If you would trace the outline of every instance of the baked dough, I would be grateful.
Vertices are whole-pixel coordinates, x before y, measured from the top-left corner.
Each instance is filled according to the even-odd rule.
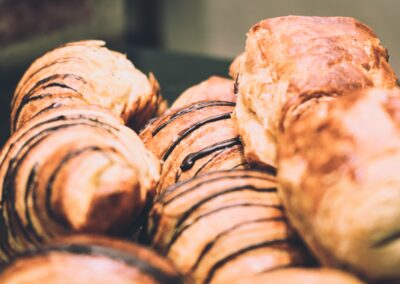
[[[179,274],[167,260],[163,259],[150,250],[131,243],[102,237],[88,236],[74,236],[56,241],[49,245],[31,251],[14,260],[1,270],[0,280],[1,284],[26,284],[37,283],[56,284],[85,283],[108,284],[112,283],[121,284],[141,283],[146,284],[181,284],[185,283]]]
[[[195,283],[230,283],[241,277],[248,277],[272,270],[295,266],[305,266],[309,264],[309,256],[287,223],[281,203],[276,190],[276,180],[274,176],[264,172],[252,170],[233,170],[209,173],[169,187],[156,202],[150,214],[150,220],[149,233],[153,247],[171,260],[182,273],[191,277]]]
[[[337,17],[316,17],[288,16],[264,20],[252,27],[249,32],[246,44],[244,63],[240,64],[239,87],[239,93],[236,110],[237,121],[240,134],[244,142],[246,158],[251,162],[276,165],[276,146],[278,142],[278,133],[286,130],[294,120],[298,120],[306,111],[311,110],[321,102],[328,101],[351,90],[372,86],[388,88],[396,86],[396,77],[388,62],[388,53],[371,29],[353,18]]]
[[[0,222],[0,260],[6,260],[27,249],[40,245],[57,236],[79,232],[106,234],[123,234],[141,223],[139,216],[152,193],[159,178],[159,161],[145,147],[135,132],[122,124],[122,121],[103,109],[91,105],[81,107],[61,107],[55,110],[51,110],[31,120],[12,135],[0,153],[0,193],[1,199]]]
[[[282,269],[264,273],[255,276],[249,277],[244,277],[238,281],[234,281],[233,284],[250,284],[248,283],[257,284],[277,283],[282,284],[362,284],[362,282],[353,276],[338,270],[329,269],[325,268],[321,269],[311,269],[291,268],[286,269]]]
[[[161,174],[160,181],[157,187],[157,192],[160,193],[167,187],[177,182],[182,181],[203,173],[219,170],[248,167],[244,157],[242,144],[235,124],[231,117],[233,111],[236,103],[225,101],[202,101],[196,102],[184,107],[170,110],[164,115],[154,120],[141,132],[140,137],[143,141],[146,147],[156,155],[162,162]]]
[[[183,107],[192,103],[201,101],[218,100],[236,102],[236,97],[234,93],[234,81],[232,80],[217,76],[212,76],[204,81],[198,84],[191,87],[182,93],[175,101],[172,105],[171,109]]]
[[[301,119],[294,122],[280,138],[278,172],[282,196],[289,219],[314,253],[324,265],[334,266],[352,271],[372,282],[389,283],[400,283],[400,241],[399,237],[400,225],[400,212],[399,208],[400,192],[400,176],[398,171],[400,167],[400,89],[365,89],[349,93],[335,101],[319,105],[315,111],[304,114]]]
[[[63,106],[71,106],[94,105],[100,106],[110,111],[115,115],[122,118],[126,124],[137,130],[143,127],[147,120],[166,109],[162,102],[157,81],[151,73],[149,79],[131,63],[124,55],[106,48],[103,41],[92,40],[69,43],[48,52],[34,62],[24,74],[17,87],[13,97],[11,115],[11,131],[16,131],[32,118],[45,111]]]

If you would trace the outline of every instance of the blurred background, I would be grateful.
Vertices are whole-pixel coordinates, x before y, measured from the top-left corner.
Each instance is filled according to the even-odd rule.
[[[391,57],[390,62],[397,72],[400,72],[400,38],[397,34],[397,28],[400,23],[398,13],[400,6],[399,0],[262,0],[79,0],[0,0],[0,145],[8,134],[9,102],[16,84],[24,71],[34,59],[49,49],[68,41],[94,38],[106,40],[110,47],[126,53],[131,60],[141,69],[146,72],[153,71],[160,82],[164,94],[171,100],[187,87],[214,74],[227,76],[227,69],[232,58],[243,50],[247,31],[255,23],[265,18],[292,14],[296,15],[345,16],[355,17],[373,28],[389,51]]]

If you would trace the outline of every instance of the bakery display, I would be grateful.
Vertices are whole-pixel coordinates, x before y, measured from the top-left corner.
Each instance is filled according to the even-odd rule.
[[[155,154],[162,162],[161,174],[160,181],[157,187],[157,193],[161,192],[170,185],[210,171],[238,168],[244,168],[248,166],[243,155],[243,147],[235,124],[231,117],[233,110],[234,112],[235,103],[227,101],[203,101],[196,102],[184,107],[176,109],[172,109],[162,116],[154,120],[141,132],[140,136],[147,148]]]
[[[220,100],[225,101],[236,102],[236,97],[234,93],[234,81],[232,80],[217,76],[211,76],[206,80],[196,85],[191,87],[182,93],[174,102],[171,106],[171,110],[172,109],[183,107],[192,103],[201,101]]]
[[[290,124],[299,119],[307,112],[311,111],[321,103],[331,100],[351,90],[367,87],[375,87],[390,88],[396,86],[396,77],[388,62],[388,53],[371,29],[353,18],[337,17],[314,17],[288,16],[264,20],[253,26],[248,33],[246,44],[244,61],[240,66],[238,85],[239,92],[236,110],[238,128],[244,144],[246,157],[251,162],[276,165],[276,148],[279,143],[279,134],[290,128]]]
[[[11,106],[11,136],[0,152],[0,283],[230,283],[234,284],[251,283],[396,283],[400,282],[399,224],[400,177],[397,172],[400,162],[400,91],[395,74],[388,62],[388,53],[370,27],[352,18],[287,16],[263,20],[252,27],[248,34],[245,50],[234,59],[227,71],[232,79],[213,76],[189,88],[177,97],[169,110],[160,93],[160,86],[152,73],[147,77],[122,54],[107,49],[102,41],[92,40],[68,43],[44,54],[29,67],[16,87]],[[132,242],[151,246],[159,255]],[[132,243],[108,237],[124,238]]]
[[[347,269],[360,275],[371,281],[380,280],[384,283],[398,283],[400,279],[400,272],[398,268],[400,263],[399,244],[399,217],[398,202],[400,198],[398,166],[400,166],[400,89],[364,89],[347,94],[333,103],[320,106],[319,112],[309,112],[293,124],[282,137],[281,143],[286,146],[279,147],[279,179],[288,215],[293,225],[299,232],[313,252],[323,264]]]
[[[49,111],[31,120],[11,136],[0,155],[0,191],[1,195],[0,228],[1,233],[0,244],[0,259],[5,260],[26,249],[37,246],[56,236],[74,232],[93,232],[107,234],[120,234],[129,229],[135,223],[156,184],[159,168],[158,162],[152,154],[148,152],[136,134],[111,113],[97,107],[61,107],[56,110]]]
[[[154,205],[150,213],[149,233],[153,247],[162,254],[168,257],[182,273],[191,277],[195,283],[228,283],[241,277],[245,277],[290,266],[308,265],[309,257],[287,223],[285,218],[284,211],[277,193],[275,176],[267,173],[254,170],[232,170],[209,173],[172,186],[166,189]]]
[[[63,239],[42,248],[28,252],[14,260],[1,270],[0,282],[4,284],[22,284],[39,283],[54,284],[87,283],[110,284],[108,283],[123,284],[141,283],[146,284],[174,284],[185,283],[183,279],[170,263],[151,251],[133,244],[117,240],[91,236],[76,236]]]
[[[345,273],[338,270],[328,269],[310,269],[290,268],[282,269],[256,275],[251,277],[240,279],[238,281],[234,281],[233,284],[250,284],[248,283],[257,284],[275,283],[284,284],[330,284],[362,284],[363,282],[351,275]]]
[[[121,118],[135,130],[139,130],[152,117],[162,112],[166,106],[162,101],[159,91],[159,86],[153,75],[148,78],[131,63],[124,55],[106,48],[103,41],[92,40],[69,43],[48,52],[34,62],[25,73],[19,83],[14,94],[11,110],[11,130],[16,131],[32,118],[45,111],[63,106],[72,106],[95,105],[105,108]]]

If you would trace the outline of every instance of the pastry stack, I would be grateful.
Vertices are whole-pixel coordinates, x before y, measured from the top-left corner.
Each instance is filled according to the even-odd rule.
[[[400,274],[397,268],[400,263],[398,218],[399,178],[396,170],[400,160],[400,91],[397,87],[397,79],[388,62],[388,53],[370,28],[353,18],[288,16],[264,20],[252,27],[248,34],[245,51],[234,60],[229,71],[232,79],[214,76],[188,89],[167,109],[154,74],[147,77],[122,55],[107,49],[101,41],[85,41],[66,44],[47,53],[32,64],[17,86],[11,108],[12,135],[0,154],[0,256],[3,263],[0,275],[1,283],[260,283],[399,283]]]

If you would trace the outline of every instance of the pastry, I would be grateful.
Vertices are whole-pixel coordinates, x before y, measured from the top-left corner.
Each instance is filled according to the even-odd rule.
[[[212,76],[204,81],[196,85],[191,87],[182,93],[175,101],[170,108],[173,109],[183,107],[192,103],[201,101],[218,100],[236,102],[236,97],[234,93],[234,81],[232,80],[217,76]]]
[[[364,277],[370,282],[379,280],[383,283],[400,283],[399,222],[400,214],[398,203],[400,199],[400,176],[398,172],[400,165],[400,89],[365,89],[349,93],[332,103],[321,104],[317,111],[305,113],[302,119],[294,122],[281,138],[279,149],[278,172],[282,196],[289,219],[314,253],[324,265],[346,268]]]
[[[170,263],[149,250],[130,243],[101,237],[87,236],[75,236],[60,240],[49,245],[26,253],[11,261],[2,271],[0,278],[1,284],[21,284],[40,283],[53,284],[88,283],[107,284],[111,283],[122,284],[142,283],[147,284],[176,284],[185,283]]]
[[[72,106],[95,105],[103,107],[110,111],[115,115],[123,119],[125,123],[137,130],[143,127],[147,120],[163,111],[162,99],[159,93],[159,86],[153,75],[148,78],[131,63],[124,55],[106,48],[104,42],[93,40],[69,43],[48,52],[34,62],[24,74],[17,87],[13,97],[11,113],[11,130],[15,131],[20,128],[30,119],[47,110],[57,108],[61,106]]]
[[[138,221],[138,217],[156,185],[159,175],[159,162],[145,147],[134,131],[123,125],[122,121],[109,112],[93,106],[61,107],[56,110],[52,110],[32,119],[12,135],[2,150],[0,156],[0,192],[1,196],[0,217],[0,260],[6,260],[18,253],[30,248],[39,246],[56,236],[74,232],[83,232],[109,234],[121,234],[131,230]]]
[[[388,62],[388,53],[371,29],[353,18],[337,17],[314,17],[288,16],[264,20],[252,27],[249,32],[246,44],[244,63],[240,64],[239,89],[236,111],[238,128],[244,144],[246,157],[249,162],[272,165],[276,165],[276,146],[279,141],[279,134],[289,128],[292,122],[301,118],[305,112],[310,111],[319,104],[333,99],[351,90],[367,87],[379,87],[388,88],[396,86],[396,77]]]
[[[241,69],[241,65],[245,63],[246,54],[247,53],[243,52],[237,56],[232,62],[229,68],[229,74],[231,78],[235,80],[237,79]]]
[[[286,221],[283,209],[276,190],[276,181],[274,175],[254,170],[232,170],[209,173],[174,185],[165,190],[154,205],[150,212],[149,235],[152,245],[156,250],[170,259],[182,273],[191,277],[195,283],[229,283],[239,278],[290,266],[306,265],[310,262],[308,255],[305,251]]]
[[[309,269],[291,268],[286,269],[281,269],[270,272],[255,275],[251,277],[245,277],[237,281],[234,281],[233,284],[250,284],[248,283],[257,284],[273,283],[286,284],[354,284],[360,284],[364,283],[352,276],[343,272],[336,270],[324,268],[325,269]]]
[[[234,110],[235,103],[224,101],[203,101],[190,104],[182,108],[174,109],[169,111],[164,115],[154,120],[141,132],[140,136],[146,147],[156,155],[162,162],[161,174],[160,181],[157,187],[157,192],[160,193],[167,187],[175,183],[192,177],[202,173],[218,170],[237,168],[243,168],[248,166],[244,158],[242,144],[237,131],[236,125],[230,116]]]

